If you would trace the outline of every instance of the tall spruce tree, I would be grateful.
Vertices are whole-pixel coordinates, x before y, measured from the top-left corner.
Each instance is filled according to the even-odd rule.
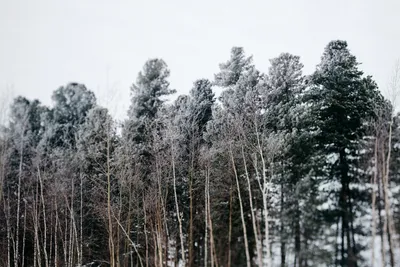
[[[360,213],[361,193],[358,186],[360,182],[360,175],[357,171],[360,157],[360,146],[364,131],[363,123],[372,116],[376,92],[376,87],[370,78],[363,78],[363,72],[359,70],[357,61],[355,56],[351,54],[347,46],[347,42],[338,40],[330,42],[326,47],[317,69],[311,78],[312,86],[308,94],[312,108],[312,116],[315,121],[316,141],[316,150],[322,155],[319,167],[324,173],[322,179],[326,189],[321,189],[327,193],[326,204],[333,201],[334,205],[324,205],[325,219],[328,226],[338,225],[334,247],[331,251],[336,254],[335,261],[342,266],[359,266],[361,244],[357,242],[359,236],[366,232],[361,225],[357,225],[355,216]]]
[[[157,114],[165,101],[164,97],[175,92],[175,90],[169,88],[168,78],[170,74],[167,64],[161,59],[151,59],[146,62],[141,72],[139,72],[136,83],[132,85],[131,90],[132,93],[131,104],[128,111],[128,119],[125,124],[123,133],[134,150],[134,155],[136,155],[143,166],[150,164],[151,156],[151,146],[152,130],[157,129],[156,120]],[[149,173],[144,168],[142,175],[146,175]]]
[[[128,205],[135,207],[137,213],[134,219],[136,225],[130,234],[133,239],[140,240],[144,243],[149,241],[148,233],[147,227],[159,227],[157,231],[159,235],[163,236],[163,246],[168,247],[168,221],[155,225],[155,220],[159,220],[159,214],[166,214],[166,205],[164,197],[164,191],[168,184],[161,184],[162,172],[165,164],[162,160],[160,151],[163,147],[164,143],[160,138],[162,137],[163,119],[167,114],[163,114],[165,107],[165,97],[175,92],[175,90],[170,89],[168,80],[170,72],[166,63],[161,59],[150,59],[144,65],[142,71],[139,72],[136,82],[131,88],[131,104],[128,111],[128,118],[123,125],[122,134],[122,147],[120,150],[120,161],[119,165],[125,170],[131,181],[136,181],[131,186],[130,191],[137,192],[134,203]],[[158,249],[163,250],[161,247],[151,247],[146,243],[143,253],[147,256]],[[151,258],[145,259],[147,263],[153,264],[162,257],[163,252],[159,252],[158,258]],[[127,196],[130,200],[128,203],[132,201],[131,197]],[[129,217],[127,221],[133,221]]]
[[[265,127],[264,134],[279,134],[283,139],[283,145],[279,154],[276,158],[275,167],[278,177],[274,182],[278,185],[279,197],[277,216],[279,222],[275,231],[280,241],[280,258],[281,266],[292,263],[296,266],[303,266],[305,261],[302,251],[302,242],[305,238],[302,233],[304,232],[303,226],[301,222],[303,216],[301,213],[304,208],[307,192],[310,188],[304,188],[303,184],[305,183],[309,169],[305,168],[310,149],[308,145],[310,137],[303,125],[306,117],[306,108],[302,105],[303,97],[303,92],[305,88],[305,78],[302,73],[303,65],[300,61],[300,57],[287,53],[283,53],[276,58],[270,60],[271,64],[269,71],[265,78],[260,85],[259,89],[262,101],[262,107],[265,111],[263,115]],[[294,254],[295,257],[289,259],[289,256]],[[312,186],[308,182],[306,186]],[[307,209],[313,208],[308,206]]]

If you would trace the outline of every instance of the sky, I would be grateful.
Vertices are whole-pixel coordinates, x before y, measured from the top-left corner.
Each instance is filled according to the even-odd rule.
[[[268,72],[269,60],[286,51],[301,57],[305,74],[310,74],[319,62],[325,46],[329,41],[337,39],[346,40],[351,51],[362,64],[360,68],[368,75],[372,75],[381,89],[385,91],[396,62],[400,57],[400,1],[342,0],[329,1],[315,0],[269,1],[204,0],[200,1],[182,0],[129,0],[67,0],[0,0],[0,95],[22,95],[32,99],[36,98],[47,105],[51,105],[51,95],[54,90],[70,82],[84,83],[89,89],[94,91],[100,104],[109,108],[112,115],[118,119],[125,118],[130,101],[130,88],[146,60],[157,57],[164,59],[171,70],[170,84],[180,94],[188,93],[196,79],[205,78],[213,79],[213,75],[218,72],[218,64],[228,60],[232,46],[243,46],[247,55],[253,55],[256,67],[263,72]]]

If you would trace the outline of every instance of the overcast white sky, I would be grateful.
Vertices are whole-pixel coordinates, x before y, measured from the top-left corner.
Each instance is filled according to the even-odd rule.
[[[46,104],[51,104],[51,92],[64,84],[74,81],[82,83],[95,92],[100,103],[109,106],[114,116],[121,118],[125,115],[129,102],[130,87],[147,58],[162,57],[171,69],[170,85],[181,93],[187,93],[192,86],[193,81],[199,78],[211,78],[218,70],[218,64],[227,60],[232,46],[243,46],[248,55],[253,55],[256,66],[265,73],[268,69],[269,60],[283,52],[289,52],[300,56],[307,74],[311,73],[319,61],[325,45],[332,39],[346,39],[351,50],[362,64],[361,69],[374,77],[380,87],[385,88],[396,60],[400,57],[400,1],[341,0],[329,1],[314,0],[270,1],[222,1],[214,0],[190,1],[166,0],[162,1],[138,0],[125,1],[113,0],[25,0],[0,0],[0,94],[11,89],[14,95],[21,94],[29,98],[37,98]],[[113,94],[112,104],[106,104]]]

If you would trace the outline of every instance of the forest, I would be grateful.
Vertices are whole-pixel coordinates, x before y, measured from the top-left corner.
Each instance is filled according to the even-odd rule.
[[[333,40],[320,50],[321,60],[310,75],[303,74],[303,65],[299,56],[285,52],[272,59],[267,73],[260,72],[242,47],[233,47],[212,80],[199,79],[194,82],[189,94],[172,98],[176,92],[169,84],[170,69],[162,59],[148,59],[131,87],[131,101],[126,120],[118,122],[107,109],[97,104],[95,94],[83,84],[71,82],[56,89],[52,95],[52,106],[43,105],[40,101],[17,96],[8,107],[8,115],[0,127],[0,267],[74,267],[78,266],[143,267],[177,266],[181,267],[288,266],[300,267],[313,266],[400,266],[400,260],[400,134],[400,115],[396,113],[396,96],[400,89],[400,68],[395,69],[389,84],[390,94],[385,95],[371,76],[364,74],[345,40]],[[215,87],[223,91],[217,98]]]

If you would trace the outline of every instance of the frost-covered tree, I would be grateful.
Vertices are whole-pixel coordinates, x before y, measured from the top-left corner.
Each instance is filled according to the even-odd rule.
[[[260,73],[241,47],[232,48],[229,60],[221,64],[213,82],[203,79],[196,80],[188,95],[179,96],[174,102],[168,103],[166,98],[175,91],[170,88],[168,67],[162,59],[148,59],[131,88],[132,97],[127,120],[122,124],[121,132],[105,108],[97,106],[95,95],[82,84],[71,83],[56,90],[52,97],[54,105],[50,108],[22,97],[16,98],[9,111],[9,120],[0,127],[0,266],[82,266],[108,264],[114,267],[143,266],[268,266],[395,266],[398,262],[398,235],[400,227],[399,182],[400,115],[394,115],[396,107],[382,96],[372,78],[364,76],[356,59],[350,52],[345,41],[331,41],[325,49],[321,61],[312,75],[304,76],[300,57],[285,52],[271,60],[266,74]],[[218,101],[214,97],[213,86],[223,90]],[[391,87],[397,88],[400,75],[396,72]]]
[[[304,107],[302,94],[305,88],[305,78],[302,72],[303,66],[299,57],[288,53],[283,53],[270,61],[271,65],[267,74],[259,86],[259,91],[262,99],[264,135],[277,134],[282,138],[283,145],[275,157],[274,168],[277,177],[273,181],[278,187],[276,207],[276,216],[280,219],[275,231],[280,240],[280,259],[283,267],[288,261],[296,266],[302,266],[305,260],[302,256],[303,226],[301,222],[301,211],[305,209],[305,196],[310,189],[301,185],[312,186],[306,182],[309,169],[305,168],[310,145],[307,141],[311,138],[304,126],[307,116],[306,108]]]
[[[248,145],[254,140],[255,132],[251,130],[259,122],[260,106],[260,100],[257,88],[261,75],[252,63],[252,57],[246,58],[243,49],[234,47],[231,52],[231,57],[228,62],[220,65],[220,72],[215,75],[215,84],[221,86],[225,90],[221,93],[220,100],[223,108],[214,108],[213,119],[207,126],[207,138],[213,147],[208,153],[213,158],[219,158],[212,163],[218,168],[229,168],[229,178],[222,181],[218,179],[214,183],[229,189],[222,195],[217,196],[225,200],[228,205],[219,207],[213,211],[218,213],[220,208],[230,209],[230,213],[219,219],[229,221],[230,225],[228,229],[215,228],[219,239],[223,235],[228,236],[228,253],[224,255],[229,261],[238,262],[242,264],[251,265],[251,259],[256,252],[261,262],[261,249],[260,240],[257,236],[257,224],[255,215],[248,218],[245,213],[250,209],[253,213],[251,188],[243,177],[248,172],[243,162],[244,157],[248,157]],[[244,244],[232,246],[231,241],[238,237]],[[259,245],[255,252],[253,248],[255,241]],[[237,247],[244,246],[245,250],[236,251]],[[248,177],[249,183],[254,182],[253,178]],[[246,156],[241,152],[246,149]],[[237,204],[232,206],[232,202]],[[235,197],[232,197],[234,191]]]
[[[4,170],[5,178],[2,190],[2,194],[7,200],[7,204],[9,209],[15,210],[14,216],[7,218],[7,224],[12,235],[8,237],[14,239],[13,246],[14,264],[22,264],[21,255],[27,256],[23,259],[28,259],[34,255],[25,251],[25,241],[22,237],[22,232],[25,231],[25,223],[22,230],[23,220],[22,221],[24,204],[29,198],[29,188],[33,186],[36,181],[35,172],[38,163],[36,159],[37,155],[37,146],[43,133],[42,120],[42,115],[48,110],[37,100],[31,101],[23,97],[17,97],[13,102],[10,109],[10,119],[9,128],[6,132],[6,138],[8,151],[5,154],[5,161]]]
[[[134,150],[135,155],[145,164],[149,164],[148,160],[151,158],[151,131],[157,127],[155,121],[158,112],[161,108],[165,100],[164,97],[175,92],[175,90],[169,88],[168,78],[170,74],[167,64],[161,59],[151,59],[146,62],[141,72],[139,72],[136,83],[132,85],[131,90],[132,94],[131,103],[128,113],[128,119],[125,124],[123,134]],[[145,171],[143,175],[148,174]]]
[[[320,189],[326,197],[323,202],[335,204],[324,206],[325,219],[328,227],[332,226],[332,232],[335,237],[331,251],[335,258],[336,264],[351,266],[358,266],[361,248],[360,237],[365,233],[365,229],[356,220],[358,215],[362,212],[360,202],[365,191],[361,182],[362,174],[358,170],[360,155],[360,146],[364,131],[363,123],[371,118],[376,97],[376,86],[369,77],[364,78],[363,73],[358,67],[358,63],[355,56],[351,54],[347,46],[347,41],[330,41],[325,49],[320,63],[311,78],[312,86],[308,94],[312,111],[312,116],[315,121],[314,129],[317,133],[315,137],[317,153],[321,155],[318,167],[323,174],[323,181]]]
[[[85,121],[85,118],[89,110],[93,108],[96,104],[96,99],[94,93],[87,89],[85,85],[77,83],[70,83],[65,86],[63,86],[54,91],[52,98],[54,105],[46,117],[46,121],[45,126],[46,130],[45,139],[46,143],[42,145],[47,146],[61,148],[74,148],[76,141],[76,134],[80,125]]]
[[[233,47],[231,50],[231,56],[229,60],[225,63],[220,63],[220,72],[215,75],[215,83],[219,86],[224,87],[228,87],[236,84],[240,78],[241,74],[251,65],[252,61],[252,57],[246,57],[243,47]]]
[[[131,181],[137,181],[131,186],[131,191],[137,192],[135,202],[131,204],[135,207],[138,205],[136,219],[135,232],[133,236],[147,244],[143,247],[144,251],[144,255],[153,255],[151,251],[160,251],[156,258],[152,258],[146,257],[146,262],[155,264],[163,254],[163,250],[162,246],[167,247],[168,243],[167,238],[159,242],[157,247],[150,247],[148,243],[152,241],[147,234],[147,227],[158,227],[159,236],[166,234],[166,222],[156,225],[156,220],[160,220],[160,214],[165,214],[165,205],[163,197],[164,185],[160,183],[161,175],[160,170],[164,164],[160,151],[163,147],[163,143],[160,138],[163,127],[163,116],[165,97],[175,92],[175,90],[169,88],[169,83],[168,79],[170,74],[167,64],[161,59],[150,59],[145,64],[141,72],[139,72],[136,82],[131,88],[131,104],[128,111],[128,117],[123,126],[120,154],[119,158],[124,164],[122,165],[126,172],[125,176],[129,176]],[[164,245],[160,245],[162,241]]]
[[[215,101],[214,94],[212,90],[212,85],[210,81],[206,79],[201,79],[194,82],[194,85],[190,92],[191,101],[190,104],[189,114],[192,131],[194,131],[202,137],[204,131],[207,123],[212,117],[212,107]]]
[[[258,71],[252,63],[252,57],[246,57],[243,48],[237,47],[233,47],[231,51],[231,58],[226,63],[220,64],[220,72],[215,75],[215,84],[225,89],[221,94],[220,100],[227,111],[231,113],[242,113],[242,108],[254,108],[254,103],[251,103],[255,97],[256,86],[260,78],[260,75]]]
[[[260,87],[260,91],[263,101],[263,106],[266,110],[265,117],[265,122],[267,127],[275,131],[281,130],[286,131],[291,131],[295,129],[298,123],[299,117],[299,104],[301,104],[301,95],[304,89],[304,76],[302,73],[303,65],[300,61],[300,57],[287,53],[283,53],[276,58],[270,60],[271,65],[265,79]]]

